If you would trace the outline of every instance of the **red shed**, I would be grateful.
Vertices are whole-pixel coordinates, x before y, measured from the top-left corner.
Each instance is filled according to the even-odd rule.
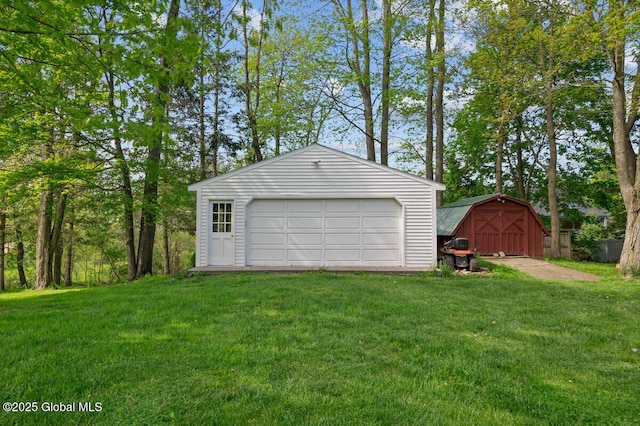
[[[502,252],[506,255],[517,255],[543,259],[544,253],[544,238],[549,232],[529,203],[503,194],[491,194],[457,201],[437,209],[438,246],[442,247],[445,241],[453,236],[469,238],[469,247],[476,248],[481,255],[491,255]]]

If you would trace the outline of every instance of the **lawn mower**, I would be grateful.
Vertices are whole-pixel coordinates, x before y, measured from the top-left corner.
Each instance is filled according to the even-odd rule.
[[[465,270],[473,272],[479,271],[478,262],[476,255],[477,249],[469,249],[469,242],[467,238],[458,237],[454,237],[445,243],[442,249],[442,255],[440,260],[441,264],[445,264],[451,270]]]

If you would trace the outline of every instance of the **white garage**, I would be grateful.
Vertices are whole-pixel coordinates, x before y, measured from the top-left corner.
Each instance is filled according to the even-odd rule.
[[[311,200],[255,200],[248,207],[248,265],[255,266],[401,266],[401,207],[394,199],[315,199]]]
[[[307,267],[311,269],[336,267],[363,268],[381,267],[430,269],[436,266],[436,191],[444,189],[443,185],[316,144],[191,185],[189,189],[196,192],[196,270],[210,268]]]

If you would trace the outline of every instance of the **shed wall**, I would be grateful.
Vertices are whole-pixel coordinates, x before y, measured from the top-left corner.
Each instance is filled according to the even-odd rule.
[[[463,236],[469,238],[470,246],[478,249],[480,254],[490,256],[496,253],[503,252],[507,255],[522,255],[537,258],[543,258],[543,241],[544,233],[531,211],[527,206],[507,200],[504,204],[498,201],[493,201],[473,207],[457,229],[456,236]]]

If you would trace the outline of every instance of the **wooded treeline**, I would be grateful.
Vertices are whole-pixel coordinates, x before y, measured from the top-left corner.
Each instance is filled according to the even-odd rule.
[[[20,284],[41,288],[54,284],[71,285],[78,265],[98,256],[113,279],[132,280],[154,272],[170,273],[188,264],[194,225],[193,198],[186,190],[188,184],[319,141],[348,151],[361,150],[369,160],[392,165],[446,184],[448,188],[438,203],[495,191],[516,196],[549,210],[553,252],[559,254],[558,230],[577,208],[586,204],[607,210],[627,232],[621,267],[628,272],[640,271],[640,211],[636,121],[640,96],[639,58],[640,14],[636,2],[625,0],[595,1],[469,0],[461,3],[442,0],[328,0],[312,2],[163,0],[155,2],[97,1],[81,0],[29,2],[0,0],[0,248],[0,289],[5,288],[5,264],[15,271]]]

